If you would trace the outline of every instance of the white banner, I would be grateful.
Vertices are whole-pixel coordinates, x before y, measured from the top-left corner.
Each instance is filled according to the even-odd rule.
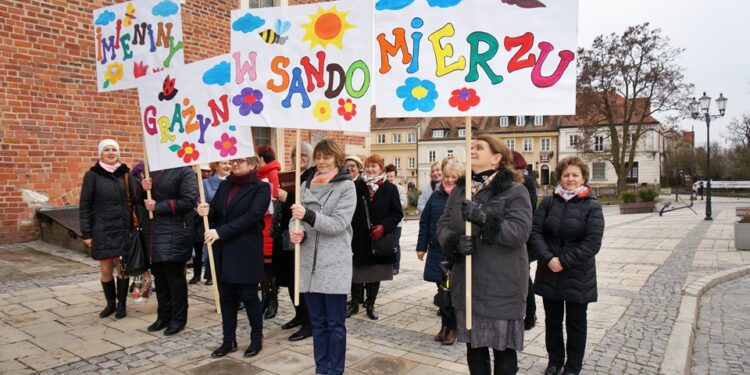
[[[372,45],[368,42],[372,37],[373,9],[372,0],[349,0],[304,5],[232,11],[231,29],[232,81],[240,87],[232,95],[231,120],[238,125],[262,126],[326,130],[369,131],[372,88]]]
[[[575,113],[577,26],[578,1],[572,0],[376,0],[373,75],[377,81],[376,103],[378,117],[434,117],[516,115],[562,115]]]
[[[182,65],[184,60],[179,0],[135,0],[97,9],[93,13],[93,22],[97,79],[98,92],[135,88],[137,80],[176,65]]]
[[[151,171],[253,156],[254,152],[250,127],[239,127],[232,125],[229,119],[231,100],[229,93],[232,85],[230,78],[230,55],[224,55],[169,69],[169,72],[160,72],[140,82],[138,89],[144,138]]]

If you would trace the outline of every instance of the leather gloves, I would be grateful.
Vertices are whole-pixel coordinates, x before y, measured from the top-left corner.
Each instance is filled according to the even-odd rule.
[[[476,247],[475,249],[473,238],[469,236],[463,235],[460,240],[459,246],[457,248],[457,253],[462,256],[473,255],[476,251]]]
[[[486,214],[483,209],[482,205],[468,200],[464,200],[462,204],[462,215],[463,219],[481,227],[485,224],[487,218]]]
[[[377,240],[384,236],[385,234],[385,229],[383,225],[377,225],[371,230],[370,234],[370,238],[373,240]]]

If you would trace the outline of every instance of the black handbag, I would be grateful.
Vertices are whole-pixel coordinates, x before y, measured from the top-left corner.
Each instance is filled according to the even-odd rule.
[[[121,265],[123,274],[129,276],[137,276],[142,274],[149,269],[149,261],[141,240],[141,227],[139,223],[138,218],[132,207],[130,195],[130,189],[128,175],[130,173],[125,173],[126,197],[129,210],[132,216],[133,228],[129,235],[128,240],[123,244],[122,251],[122,260]]]
[[[376,240],[372,240],[371,252],[374,257],[392,257],[396,255],[398,251],[398,241],[393,231]],[[372,225],[369,210],[369,204],[364,196],[363,197],[365,212],[369,230],[372,230]]]

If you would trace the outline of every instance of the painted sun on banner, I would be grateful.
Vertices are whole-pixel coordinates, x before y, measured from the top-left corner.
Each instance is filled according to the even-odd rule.
[[[231,120],[238,125],[354,131],[369,131],[372,88],[371,77],[372,46],[367,42],[372,36],[373,4],[370,0],[348,0],[305,5],[233,11],[231,24],[232,78],[238,89],[231,96]]]
[[[184,60],[179,0],[135,0],[98,9],[93,12],[94,35],[98,92],[135,88],[137,80],[176,65],[182,65]]]
[[[575,114],[575,95],[578,0],[375,0],[374,60],[373,72],[377,83],[376,103],[378,117],[441,117],[464,116]]]
[[[246,157],[254,155],[251,133],[251,127],[236,127],[229,121],[230,100],[228,92],[232,86],[230,78],[230,55],[224,55],[181,66],[158,73],[139,83],[138,88],[144,137],[151,171]]]

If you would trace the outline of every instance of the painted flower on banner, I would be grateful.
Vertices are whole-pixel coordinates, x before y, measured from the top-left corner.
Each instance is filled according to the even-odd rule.
[[[315,105],[313,109],[313,115],[320,123],[327,121],[331,118],[331,107],[329,102],[324,100],[318,100]]]
[[[122,63],[118,62],[115,62],[108,64],[104,73],[104,80],[105,78],[104,88],[106,88],[117,83],[121,79],[123,78],[124,72],[124,68]]]
[[[248,116],[251,112],[255,114],[259,114],[263,111],[264,106],[261,100],[263,99],[263,93],[250,87],[246,87],[242,89],[240,94],[233,97],[232,103],[239,108],[239,113],[243,116]]]
[[[404,99],[402,106],[406,111],[413,111],[417,109],[422,112],[428,112],[434,109],[435,105],[435,100],[439,97],[435,85],[432,81],[419,79],[414,77],[410,77],[405,80],[405,84],[397,88],[396,93],[398,97]]]
[[[185,163],[189,163],[192,161],[198,160],[199,156],[199,151],[195,148],[195,144],[187,141],[182,143],[182,147],[177,150],[177,157],[182,158]]]
[[[350,99],[346,99],[340,98],[338,101],[339,106],[337,112],[341,116],[347,121],[350,121],[357,114],[356,109],[356,104]]]
[[[237,139],[228,135],[226,132],[221,135],[221,140],[215,142],[214,146],[219,152],[221,157],[234,156],[237,152],[237,146],[236,148]]]
[[[464,87],[464,88],[454,90],[450,93],[452,95],[448,101],[449,105],[456,108],[461,111],[466,111],[480,103],[480,97],[476,95],[476,90],[469,88]]]

